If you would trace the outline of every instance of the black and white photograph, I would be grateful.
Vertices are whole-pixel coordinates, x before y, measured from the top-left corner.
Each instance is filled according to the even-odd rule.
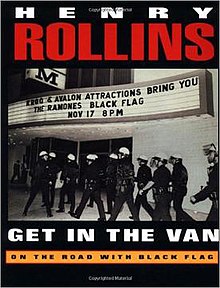
[[[217,131],[218,127],[217,84],[218,74],[216,69],[104,69],[42,69],[10,70],[8,85],[8,113],[9,129],[8,133],[9,159],[8,171],[9,179],[9,220],[48,220],[148,221],[218,221],[218,193],[218,154]]]

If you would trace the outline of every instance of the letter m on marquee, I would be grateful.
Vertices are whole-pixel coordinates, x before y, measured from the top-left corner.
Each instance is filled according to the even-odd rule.
[[[41,68],[39,69],[38,70],[38,74],[36,75],[35,76],[36,79],[43,80],[41,81],[48,83],[49,85],[49,83],[54,86],[58,86],[57,79],[57,78],[59,75],[59,74],[53,71],[47,71],[50,69],[45,69]]]
[[[65,85],[66,75],[62,72],[51,69],[37,68],[39,69],[27,69],[26,72],[26,79],[29,78],[36,80],[48,85],[61,89],[65,89]]]

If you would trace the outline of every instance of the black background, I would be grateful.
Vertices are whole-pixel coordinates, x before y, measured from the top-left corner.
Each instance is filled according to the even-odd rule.
[[[218,1],[200,1],[196,6],[194,1],[156,2],[91,2],[30,2],[7,2],[2,3],[2,141],[2,217],[1,221],[2,225],[2,286],[115,286],[192,286],[203,287],[218,286],[218,265],[122,265],[70,265],[66,264],[58,265],[5,265],[5,250],[51,250],[55,249],[62,250],[142,250],[146,251],[155,250],[219,250],[219,244],[207,242],[169,243],[165,233],[165,228],[195,228],[200,235],[203,228],[218,228],[218,224],[202,222],[193,223],[161,222],[126,222],[120,221],[112,223],[108,222],[103,223],[79,221],[48,221],[44,222],[18,221],[13,222],[6,219],[8,214],[7,207],[7,164],[7,96],[5,90],[7,79],[7,70],[12,68],[31,67],[70,67],[93,68],[97,67],[126,68],[218,68]],[[196,63],[187,61],[184,57],[181,62],[165,61],[163,54],[160,61],[152,63],[140,61],[132,62],[128,61],[117,63],[113,61],[107,62],[77,62],[77,60],[61,63],[54,61],[40,62],[27,61],[14,62],[13,57],[13,28],[14,22],[34,22],[44,25],[58,21],[58,6],[67,7],[72,6],[76,7],[76,20],[61,19],[65,22],[77,23],[82,22],[93,23],[96,31],[94,45],[94,54],[102,50],[102,43],[99,39],[103,22],[120,22],[120,28],[123,34],[119,42],[119,52],[124,53],[130,49],[126,41],[129,37],[128,25],[132,22],[137,23],[162,22],[170,24],[176,22],[186,25],[195,22],[203,22],[213,24],[215,28],[215,39],[212,40],[217,55],[213,61]],[[53,242],[46,243],[42,241],[33,243],[21,242],[10,243],[7,239],[7,233],[10,228],[55,228],[57,236]],[[150,228],[155,230],[155,242],[124,243],[122,240],[111,244],[106,237],[107,233],[104,232],[106,228],[137,228],[141,229]],[[97,241],[93,243],[68,243],[63,239],[64,231],[69,228],[96,228]],[[102,6],[132,8],[133,12],[125,13],[124,20],[110,20],[100,19],[96,13],[88,13],[88,8],[98,8]],[[15,19],[13,6],[36,7],[36,19]],[[148,19],[148,7],[156,7],[165,7],[169,9],[169,19]],[[93,282],[88,280],[88,276],[129,276],[133,276],[133,281],[117,281]],[[214,7],[210,13],[208,19],[199,20],[197,15],[192,6],[207,7]]]
[[[3,60],[6,66],[31,67],[44,66],[59,67],[76,67],[87,68],[90,66],[100,68],[126,68],[130,67],[137,68],[173,68],[177,67],[194,68],[196,63],[196,68],[218,68],[218,46],[219,41],[218,22],[218,1],[202,1],[195,6],[193,1],[168,1],[164,2],[160,1],[154,2],[147,1],[143,2],[139,1],[132,1],[116,2],[110,1],[104,2],[81,1],[84,3],[76,2],[57,1],[53,2],[47,1],[42,2],[22,1],[18,4],[18,2],[8,2],[4,1],[2,4],[2,24],[2,39],[8,39],[3,44],[5,49],[3,49]],[[76,50],[76,57],[70,61],[54,61],[50,60],[42,61],[13,61],[14,32],[14,23],[36,23],[45,27],[49,24],[56,22],[67,22],[76,26],[76,43],[77,41],[77,23],[92,23],[92,49],[94,54],[103,54],[103,27],[104,23],[118,23],[118,53],[123,54],[130,54],[130,23],[145,23],[145,41],[146,61],[77,61],[77,47]],[[164,54],[162,47],[160,47],[160,57],[159,61],[148,61],[147,48],[147,33],[148,35],[147,27],[149,23],[167,23],[169,31],[172,23],[181,23],[183,27],[182,29],[183,49],[181,61],[167,61]],[[184,45],[193,45],[190,41],[184,38],[184,27],[190,23],[208,23],[214,26],[215,34],[213,39],[208,38],[213,44],[215,52],[215,57],[209,61],[191,61],[185,58],[184,53]],[[132,12],[124,12],[124,19],[101,19],[100,13],[95,13],[89,12],[89,8],[112,7],[121,7],[128,8],[132,8]],[[35,19],[15,19],[15,7],[35,7]],[[168,7],[169,19],[149,19],[148,12],[149,7],[156,7]],[[75,7],[76,19],[58,19],[59,7],[71,7]],[[193,9],[194,6],[203,8],[208,7],[214,7],[208,15],[208,19],[199,19],[198,15]]]
[[[71,250],[74,254],[74,250],[99,250],[103,251],[108,250],[128,250],[150,251],[154,250],[187,251],[214,251],[218,250],[218,243],[214,242],[202,242],[202,228],[207,229],[213,229],[219,226],[213,222],[184,222],[180,223],[174,222],[130,222],[123,221],[113,222],[75,221],[62,221],[58,222],[52,221],[40,222],[26,221],[22,222],[10,221],[4,229],[4,233],[2,236],[5,250]],[[218,265],[206,264],[159,264],[120,264],[116,265],[106,264],[78,264],[42,264],[36,265],[24,264],[18,265],[14,264],[4,265],[5,255],[3,252],[2,257],[3,262],[2,269],[2,279],[4,286],[113,286],[145,286],[149,287],[172,286],[184,286],[211,287],[218,286],[219,279],[218,272]],[[41,229],[46,228],[57,229],[53,236],[53,242],[44,242],[43,234],[40,234],[41,241],[37,242],[11,242],[7,241],[7,232],[11,228],[19,228],[23,230],[36,228]],[[109,242],[109,235],[106,231],[107,228],[123,229],[154,229],[154,242],[123,242],[123,233],[120,233],[117,242]],[[67,242],[66,237],[66,230],[69,229],[95,229],[95,242]],[[133,276],[132,281],[89,281],[89,276]],[[179,242],[169,242],[166,232],[169,228],[176,229],[184,229]],[[196,229],[200,242],[182,242],[184,233],[188,229]]]

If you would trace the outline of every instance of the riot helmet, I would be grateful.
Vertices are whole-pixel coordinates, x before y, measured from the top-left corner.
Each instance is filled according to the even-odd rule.
[[[207,159],[210,164],[212,163],[216,163],[218,160],[218,152],[216,146],[212,143],[213,144],[204,145],[203,148],[203,152],[206,157],[207,155]]]
[[[119,150],[119,157],[123,159],[124,158],[129,156],[130,154],[130,153],[129,149],[125,147],[121,147]]]
[[[114,153],[111,153],[109,156],[110,159],[117,160],[118,159],[118,155]]]
[[[70,153],[70,154],[67,155],[68,162],[69,161],[75,161],[76,157],[75,159],[75,155],[74,155]]]
[[[172,154],[169,158],[169,161],[168,162],[173,165],[178,162],[181,162],[182,161],[182,157],[181,154],[177,153]]]
[[[88,163],[89,164],[90,164],[96,160],[97,158],[98,160],[98,156],[95,154],[88,154],[86,158]]]
[[[139,165],[143,165],[142,164],[146,165],[148,163],[148,159],[147,156],[143,155],[140,155],[137,159],[137,160],[139,163]]]
[[[48,159],[48,153],[45,151],[41,151],[39,154],[40,159],[43,159],[41,160],[47,161]]]
[[[153,167],[158,167],[162,165],[166,165],[168,161],[168,158],[166,154],[162,152],[158,153],[156,153],[155,156],[152,157],[150,165],[153,169]]]
[[[55,159],[56,157],[56,153],[54,152],[50,152],[49,155],[50,158]]]

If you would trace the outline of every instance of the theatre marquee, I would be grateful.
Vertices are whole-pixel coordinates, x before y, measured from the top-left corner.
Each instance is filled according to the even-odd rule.
[[[212,80],[211,73],[205,70],[198,70],[193,72],[149,82],[144,82],[132,84],[102,87],[97,87],[63,90],[58,93],[57,91],[37,94],[28,99],[9,104],[8,111],[8,120],[9,126],[25,126],[64,123],[90,123],[150,120],[163,119],[206,114],[213,115],[213,107]]]

